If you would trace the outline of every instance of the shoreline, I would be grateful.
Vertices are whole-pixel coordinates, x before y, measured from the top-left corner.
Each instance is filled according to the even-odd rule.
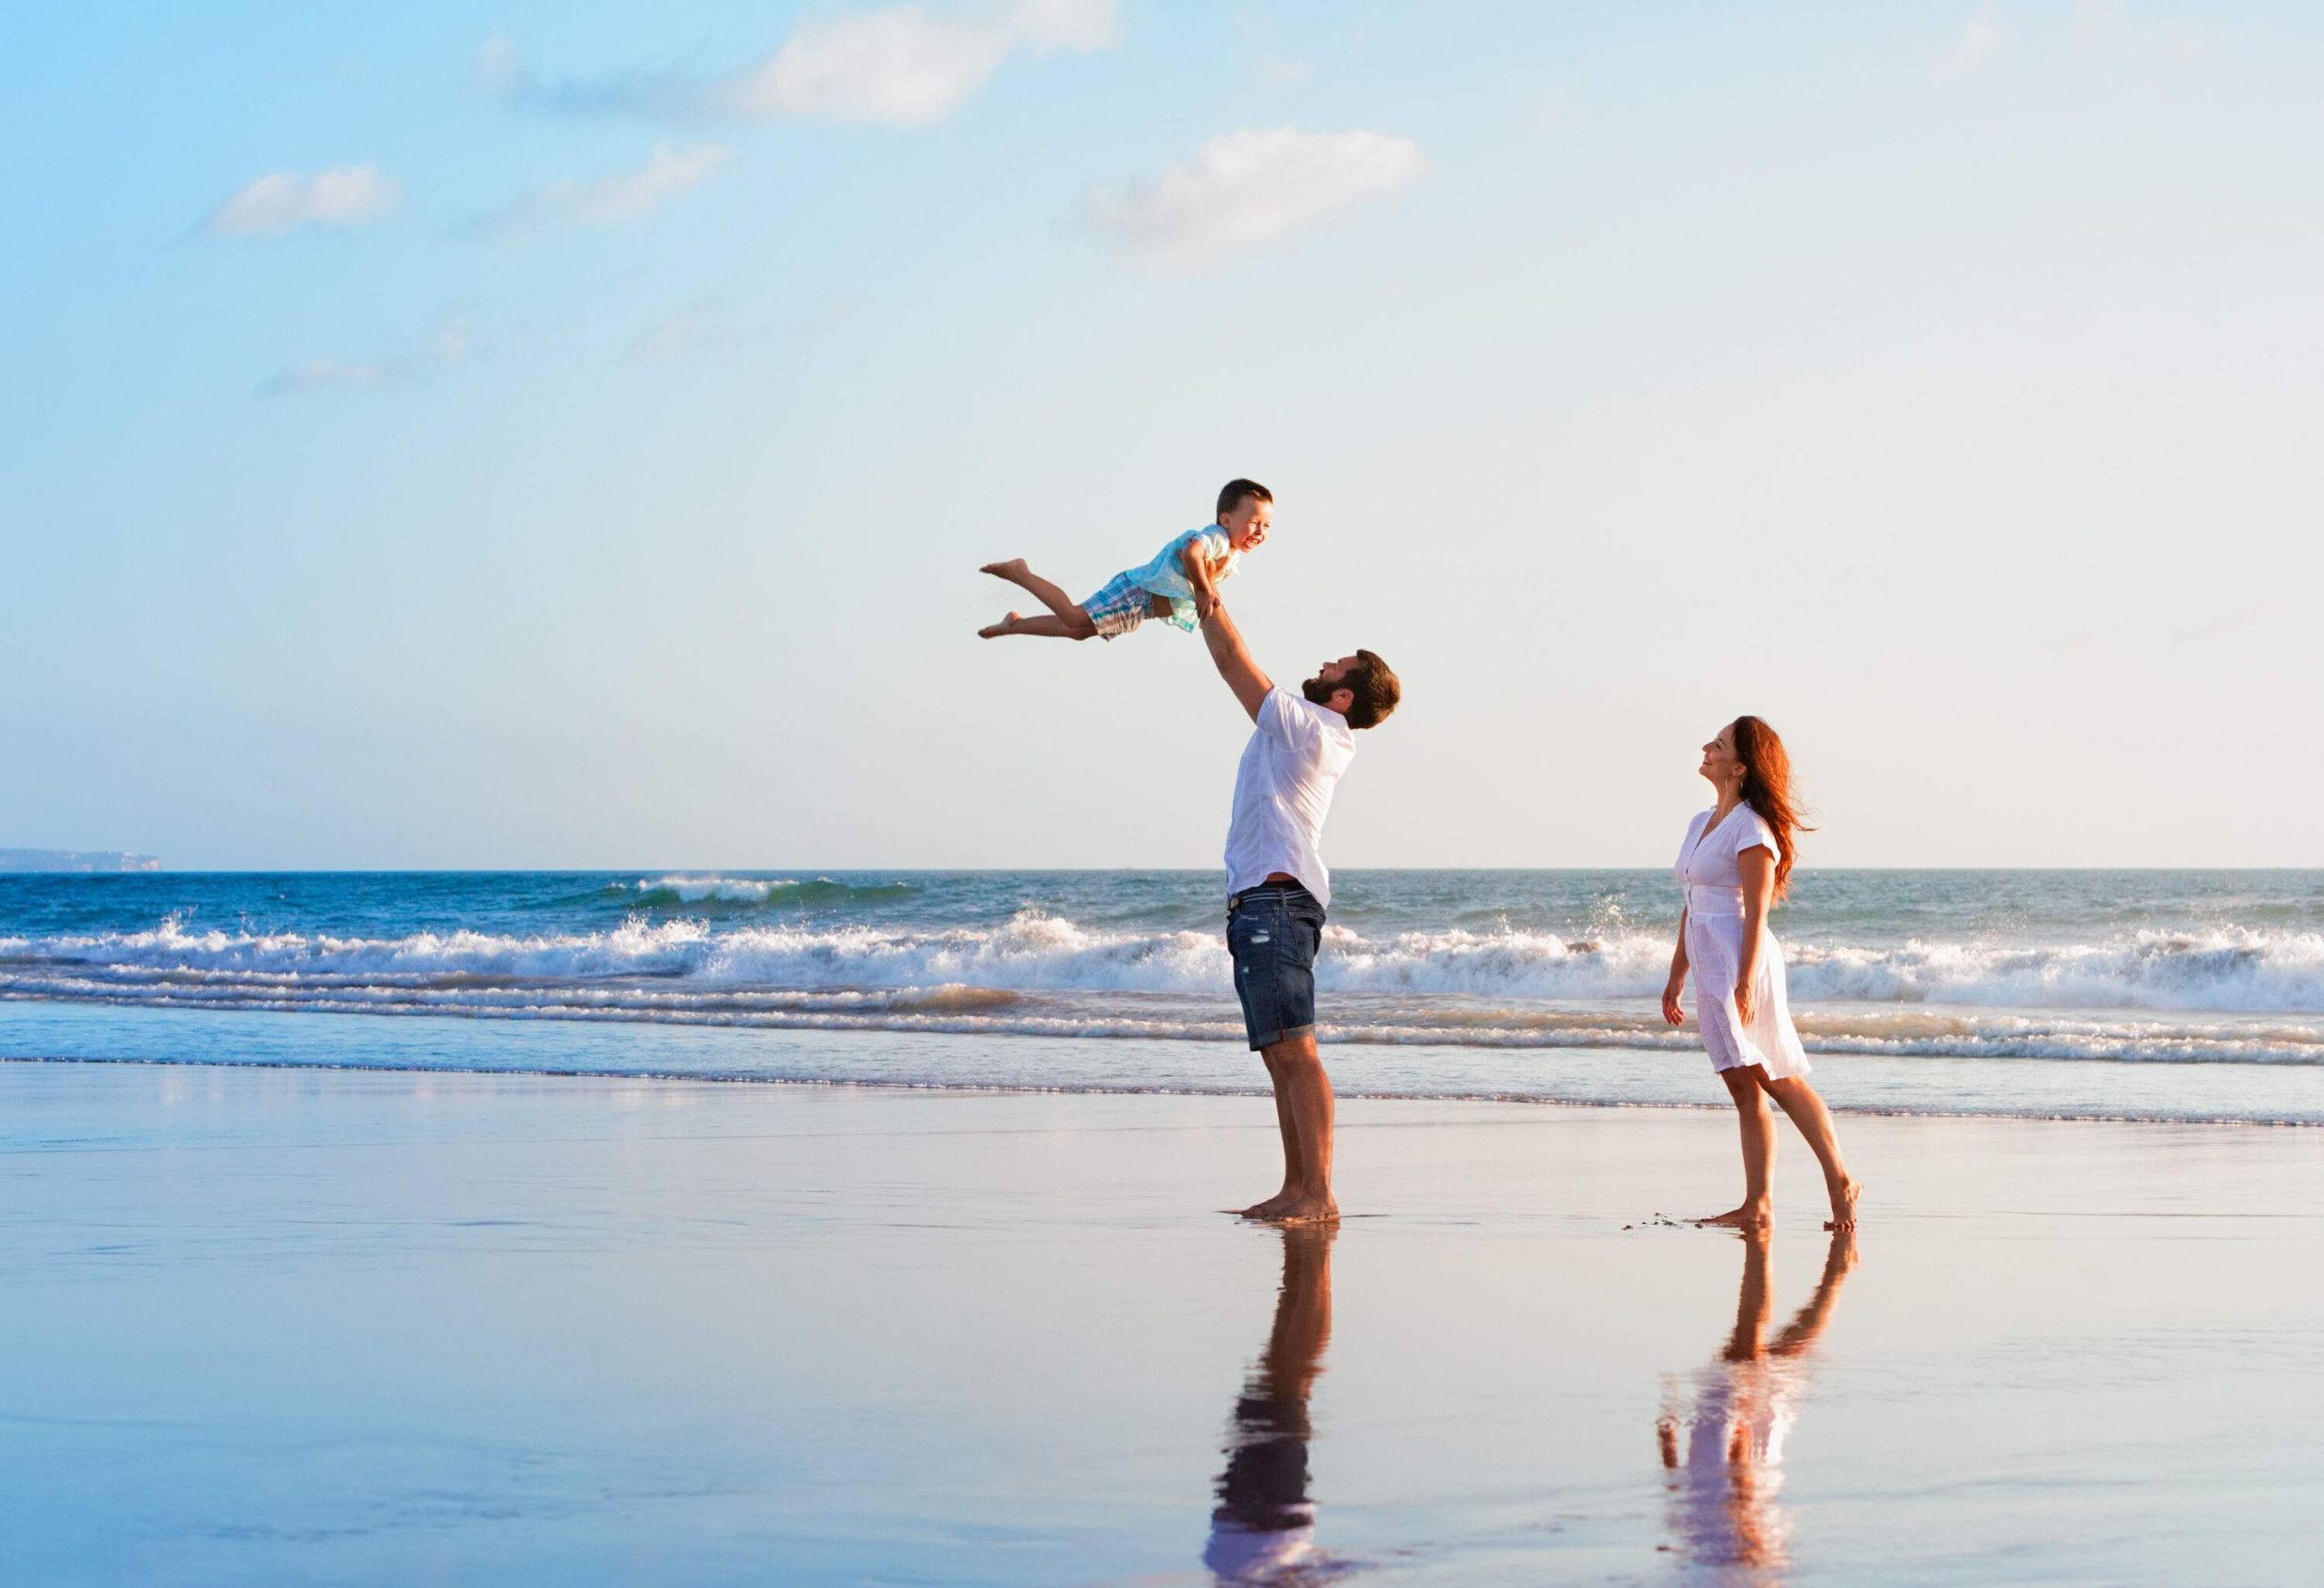
[[[524,1069],[484,1070],[459,1066],[145,1056],[114,1058],[0,1054],[0,1065],[181,1068],[343,1075],[357,1074],[662,1083],[977,1096],[1266,1100],[1272,1095],[1267,1087],[1144,1088],[1103,1085],[1052,1086],[970,1081],[902,1080],[635,1070]],[[1884,1108],[1827,1101],[1833,1113],[1866,1119],[2020,1121],[2027,1123],[2220,1128],[2233,1127],[2297,1130],[2324,1129],[2324,1119],[2163,1117],[2095,1113],[2023,1113],[1994,1110]],[[1730,1113],[1733,1106],[1725,1100],[1616,1100],[1559,1097],[1517,1092],[1495,1094],[1358,1090],[1334,1087],[1340,1102],[1415,1103],[1631,1111]],[[2137,1061],[2075,1060],[2089,1063]]]

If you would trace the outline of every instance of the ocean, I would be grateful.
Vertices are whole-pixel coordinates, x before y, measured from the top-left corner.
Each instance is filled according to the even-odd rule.
[[[1263,1079],[1244,1051],[1221,933],[1223,886],[1216,872],[666,872],[651,868],[597,873],[0,875],[0,1058],[346,1064],[1100,1090],[1248,1090]],[[1879,1078],[1863,1107],[2324,1123],[2324,871],[1803,871],[1776,918],[1800,1031],[1812,1056],[1880,1061],[1817,1073]],[[1610,1102],[1712,1101],[1693,1030],[1665,1028],[1657,1009],[1680,901],[1667,871],[1352,871],[1340,873],[1317,981],[1342,1090],[1403,1096],[1550,1097]],[[877,1041],[812,1041],[813,1032],[876,1034]]]

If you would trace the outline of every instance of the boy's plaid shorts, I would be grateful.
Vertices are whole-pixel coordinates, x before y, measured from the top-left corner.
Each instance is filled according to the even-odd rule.
[[[1124,571],[1082,604],[1083,610],[1095,626],[1097,634],[1107,641],[1137,628],[1150,613],[1153,594],[1136,582],[1132,574]]]

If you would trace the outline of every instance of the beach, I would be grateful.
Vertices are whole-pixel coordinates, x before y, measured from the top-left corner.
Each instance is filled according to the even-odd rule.
[[[1956,1],[1949,6],[1281,5],[940,0],[489,7],[29,5],[0,57],[12,116],[5,639],[0,684],[0,1588],[979,1588],[2324,1583],[2324,680],[2306,593],[2324,580],[2324,228],[2315,212],[2324,6]]]
[[[2318,1483],[2324,1134],[2260,1126],[1846,1117],[1851,1159],[1870,1187],[1853,1260],[1829,1245],[1812,1164],[1787,1140],[1771,1242],[1665,1223],[1733,1201],[1733,1122],[1718,1110],[1382,1100],[1343,1104],[1337,1235],[1289,1237],[1213,1211],[1267,1189],[1274,1124],[1256,1100],[189,1065],[2,1064],[1,1520],[15,1579],[41,1583],[1189,1583],[1275,1569],[1277,1581],[1542,1582],[2286,1582],[2309,1569],[2306,1499]]]

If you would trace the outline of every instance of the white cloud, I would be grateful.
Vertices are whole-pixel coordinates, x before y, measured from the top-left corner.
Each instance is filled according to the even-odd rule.
[[[1257,86],[1270,90],[1286,90],[1305,85],[1312,77],[1312,66],[1307,61],[1295,57],[1261,53],[1254,56],[1251,63],[1252,78]]]
[[[1931,62],[1931,74],[1941,79],[1963,76],[1978,69],[2008,41],[2008,30],[1999,22],[1998,0],[1984,0],[1969,16],[1962,35]]]
[[[2168,639],[2172,646],[2179,648],[2218,641],[2264,626],[2271,616],[2270,607],[2261,603],[2221,613],[2207,618],[2182,623],[2170,629]]]
[[[1088,53],[1109,46],[1118,36],[1114,0],[1014,0],[1011,4],[937,11],[911,3],[840,12],[801,22],[778,49],[734,74],[707,74],[658,68],[544,84],[520,66],[506,39],[488,40],[478,54],[473,77],[481,91],[513,104],[568,113],[623,113],[676,119],[819,119],[854,123],[924,125],[946,120],[1014,54]]]
[[[1209,268],[1267,242],[1314,225],[1336,212],[1416,182],[1426,167],[1421,150],[1411,139],[1374,132],[1307,133],[1286,128],[1238,131],[1211,138],[1187,161],[1171,168],[1157,180],[1137,182],[1120,191],[1094,191],[1084,199],[1079,214],[1083,224],[1133,259],[1187,271]]]
[[[261,383],[257,393],[262,397],[281,397],[334,390],[379,388],[399,377],[388,363],[350,363],[327,359],[308,360],[290,366]]]
[[[703,316],[696,311],[681,311],[666,317],[632,340],[626,356],[633,360],[663,360],[675,358],[700,345],[703,340]]]
[[[739,316],[731,305],[717,300],[702,301],[665,316],[632,338],[625,354],[633,362],[663,361],[703,354],[723,354],[781,340],[807,342],[835,328],[853,313],[858,302],[851,293],[826,299],[803,314],[745,318]]]
[[[1007,58],[1014,41],[1000,30],[929,15],[914,6],[899,6],[803,23],[780,49],[735,84],[735,104],[746,114],[909,125],[931,123],[949,117]]]
[[[726,161],[727,150],[716,144],[657,145],[642,169],[590,180],[553,182],[521,196],[505,208],[475,222],[472,229],[481,234],[498,237],[526,236],[577,226],[612,223],[645,218],[670,198],[702,184]]]
[[[468,320],[453,316],[440,321],[421,340],[419,352],[398,352],[371,361],[357,362],[328,358],[310,360],[290,365],[261,383],[255,394],[261,398],[279,398],[339,390],[382,389],[415,380],[431,367],[446,368],[461,363],[475,354],[478,346]]]
[[[2076,48],[2085,50],[2123,49],[2134,53],[2182,61],[2199,56],[2221,43],[2220,36],[2200,22],[2173,18],[2132,21],[2112,0],[2078,0],[2069,40]]]
[[[336,167],[307,178],[293,173],[274,173],[259,177],[212,211],[201,225],[206,234],[223,237],[277,237],[308,225],[348,227],[376,220],[392,212],[400,203],[401,186],[374,165]]]
[[[469,323],[466,319],[455,317],[441,321],[428,339],[429,351],[437,362],[447,364],[458,362],[467,359],[475,349],[475,340]]]

